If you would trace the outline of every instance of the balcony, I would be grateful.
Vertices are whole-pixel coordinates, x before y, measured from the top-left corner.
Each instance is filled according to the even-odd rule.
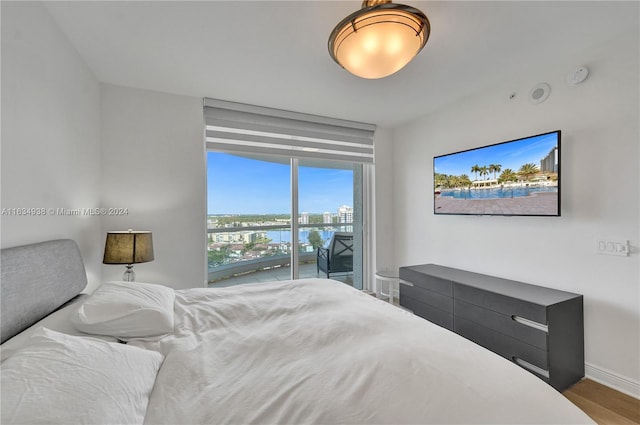
[[[291,279],[291,239],[288,224],[263,224],[245,223],[241,226],[214,227],[210,221],[208,231],[208,277],[209,287],[220,287],[241,284]],[[298,241],[299,251],[299,278],[325,277],[324,273],[316,274],[316,246],[327,242],[336,231],[352,231],[352,223],[328,223],[324,224],[301,224]],[[348,284],[353,284],[353,273],[331,274],[332,279],[342,281]]]
[[[248,272],[212,282],[209,283],[209,287],[225,287],[248,283],[257,283],[275,281],[291,280],[290,267],[274,267],[274,268]],[[299,267],[299,278],[327,278],[322,272],[318,275],[316,272],[316,264],[314,263],[301,264]],[[340,281],[349,285],[353,285],[353,273],[342,273],[340,274],[331,275],[331,279]]]

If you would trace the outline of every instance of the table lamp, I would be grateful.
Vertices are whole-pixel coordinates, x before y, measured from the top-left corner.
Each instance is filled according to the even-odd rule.
[[[131,282],[135,281],[135,274],[133,270],[133,264],[152,261],[154,257],[152,239],[152,233],[148,231],[134,231],[130,229],[126,231],[110,231],[107,233],[103,261],[104,264],[126,264],[126,269],[122,280]]]

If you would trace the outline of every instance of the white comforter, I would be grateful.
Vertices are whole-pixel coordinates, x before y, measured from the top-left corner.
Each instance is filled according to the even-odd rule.
[[[130,344],[161,351],[166,357],[157,378],[147,411],[145,424],[197,424],[364,423],[374,424],[429,423],[496,423],[560,424],[593,423],[588,417],[551,387],[514,364],[455,334],[336,281],[310,279],[226,288],[176,291],[175,314],[175,333],[156,342],[134,341]]]

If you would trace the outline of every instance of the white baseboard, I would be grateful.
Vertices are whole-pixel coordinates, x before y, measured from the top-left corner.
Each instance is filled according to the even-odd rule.
[[[640,400],[640,382],[632,380],[626,377],[621,376],[613,372],[593,365],[585,362],[585,373],[586,377],[592,380],[631,396]]]

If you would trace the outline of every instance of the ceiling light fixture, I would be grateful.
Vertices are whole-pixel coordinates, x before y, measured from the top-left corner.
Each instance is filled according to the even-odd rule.
[[[329,38],[328,44],[329,52],[334,61],[351,73],[362,78],[373,79],[382,78],[393,74],[401,69],[411,61],[424,47],[430,34],[430,24],[425,14],[415,8],[404,5],[391,3],[391,0],[364,0],[362,4],[362,9],[351,14],[341,21],[334,29]]]

